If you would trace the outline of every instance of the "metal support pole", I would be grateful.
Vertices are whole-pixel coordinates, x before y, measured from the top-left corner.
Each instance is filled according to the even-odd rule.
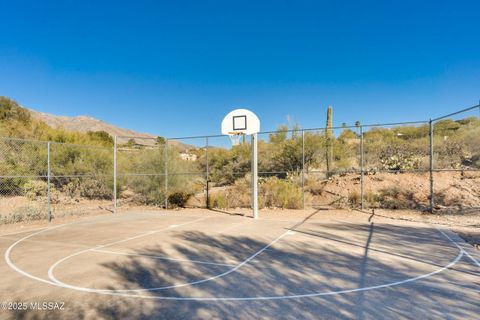
[[[303,129],[302,131],[302,170],[301,174],[302,194],[302,208],[305,209],[305,133]]]
[[[360,178],[361,198],[361,210],[364,210],[364,139],[363,128],[364,127],[360,126],[360,166],[361,174]]]
[[[164,201],[165,209],[168,209],[168,139],[165,140],[164,159],[164,166],[165,184],[165,199]]]
[[[117,213],[117,136],[115,136],[114,138],[114,142],[113,167],[114,165],[113,172],[113,212],[116,213]]]
[[[251,135],[252,152],[252,203],[253,215],[254,219],[258,219],[258,150],[257,133],[255,133]]]
[[[433,159],[434,153],[433,155],[434,150],[433,145],[433,122],[430,118],[429,125],[429,142],[430,146],[429,159],[429,163],[430,183],[430,212],[433,213],[434,207],[434,177],[433,173],[434,167]]]
[[[51,202],[51,144],[49,141],[47,144],[47,188],[48,216],[48,220],[50,223],[52,219]]]
[[[210,208],[209,203],[209,162],[208,153],[209,143],[209,139],[210,138],[206,137],[205,144],[206,147],[205,148],[206,174],[206,208],[208,209]]]

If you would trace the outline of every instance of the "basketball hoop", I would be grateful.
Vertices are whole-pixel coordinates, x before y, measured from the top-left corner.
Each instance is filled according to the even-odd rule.
[[[229,132],[228,137],[229,135],[230,141],[231,139],[232,146],[237,146],[241,144],[241,141],[245,134],[241,132]]]
[[[258,141],[257,134],[260,130],[260,122],[257,116],[252,112],[246,109],[236,109],[227,114],[224,118],[221,125],[222,134],[229,136],[233,146],[238,146],[246,135],[251,135],[251,145],[252,149],[251,156],[252,173],[251,175],[252,193],[251,191],[252,199],[253,218],[258,219]]]

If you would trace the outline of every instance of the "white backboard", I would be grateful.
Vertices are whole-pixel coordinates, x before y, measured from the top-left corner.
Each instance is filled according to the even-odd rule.
[[[258,118],[254,113],[249,110],[245,109],[236,109],[227,114],[223,120],[221,125],[222,133],[226,135],[243,134],[249,135],[260,132],[260,122]]]

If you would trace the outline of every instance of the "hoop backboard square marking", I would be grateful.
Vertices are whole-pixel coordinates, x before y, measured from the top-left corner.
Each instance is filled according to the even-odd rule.
[[[233,116],[233,129],[234,131],[241,130],[246,130],[247,128],[247,117],[246,115],[242,115],[240,116]]]
[[[258,118],[254,113],[249,110],[245,109],[235,109],[227,114],[223,119],[221,125],[221,129],[223,134],[228,135],[243,134],[247,135],[251,135],[260,131],[260,122]]]

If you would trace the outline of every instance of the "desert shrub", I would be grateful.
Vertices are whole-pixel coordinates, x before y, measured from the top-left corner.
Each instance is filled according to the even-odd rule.
[[[354,192],[350,192],[348,196],[348,202],[350,206],[354,207],[358,207],[361,203],[361,195],[356,191],[352,191]]]
[[[226,195],[224,193],[220,192],[218,193],[212,194],[209,198],[209,206],[210,208],[227,209],[229,208],[228,203],[228,199]]]
[[[70,179],[70,181],[61,183],[61,190],[64,195],[73,199],[75,198],[79,198],[80,196],[80,179],[78,178],[72,178],[74,179]]]
[[[275,177],[264,178],[260,183],[260,194],[261,202],[264,207],[284,208],[293,209],[297,209],[302,208],[302,191],[300,187],[296,184],[290,180],[284,179],[279,179]]]
[[[92,178],[88,178],[90,179],[86,179],[80,183],[79,188],[80,196],[84,197],[88,199],[112,199],[112,190],[103,180]]]
[[[415,191],[409,190],[405,190],[401,189],[397,186],[393,186],[380,189],[376,197],[379,207],[387,209],[417,209],[419,206],[415,198]]]
[[[47,182],[40,180],[30,180],[25,183],[23,187],[24,195],[30,200],[43,201],[47,201],[48,191],[48,186]],[[50,199],[51,203],[58,203],[60,200],[61,192],[58,191],[52,183],[50,186]]]
[[[169,195],[168,198],[168,202],[171,207],[175,208],[180,207],[180,208],[184,208],[187,202],[192,195],[193,194],[191,194],[184,192],[173,192],[175,193]]]
[[[370,191],[365,192],[364,197],[364,201],[366,205],[373,208],[377,208],[381,206],[380,205],[378,201],[378,195],[372,191],[368,190]]]
[[[129,176],[124,181],[124,187],[129,190],[133,192],[132,200],[136,203],[146,205],[163,206],[165,201],[165,187],[164,180],[154,176]]]
[[[40,209],[42,208],[28,207],[26,211],[25,212],[24,219],[27,221],[41,220],[48,219],[48,212],[45,210]]]
[[[136,149],[126,149],[119,152],[118,172],[122,175],[128,173],[122,181],[123,183],[122,187],[132,192],[132,200],[137,203],[146,205],[163,206],[165,202],[166,193],[165,184],[165,157],[164,148],[158,146],[150,148],[145,148],[140,146]],[[183,160],[180,156],[178,148],[170,147],[168,154],[168,193],[172,194],[180,192],[193,195],[202,189],[204,184],[204,173],[200,172],[197,161]]]
[[[209,204],[210,208],[228,209],[233,208],[249,207],[251,205],[250,203],[251,197],[249,193],[239,193],[235,187],[228,187],[227,189],[214,193],[209,196]]]
[[[40,197],[46,197],[47,195],[48,190],[48,186],[47,182],[40,180],[30,180],[24,184],[23,187],[24,195],[30,200],[37,200],[39,196]]]
[[[1,223],[3,224],[16,223],[26,221],[32,221],[48,219],[48,211],[41,207],[27,206],[23,206],[25,207],[20,207],[13,211],[11,215],[3,217]]]
[[[249,173],[246,176],[239,178],[234,182],[232,186],[228,186],[221,188],[223,189],[210,194],[209,199],[209,206],[212,208],[217,208],[224,209],[245,207],[251,205],[251,183],[250,185],[251,177]]]
[[[465,144],[461,141],[455,141],[458,139],[452,138],[442,142],[435,148],[437,159],[436,164],[438,168],[446,169],[447,168],[459,168],[463,160],[468,157],[466,151]]]
[[[7,196],[13,196],[22,194],[23,190],[23,186],[26,182],[26,179],[22,178],[0,178],[0,195]]]

